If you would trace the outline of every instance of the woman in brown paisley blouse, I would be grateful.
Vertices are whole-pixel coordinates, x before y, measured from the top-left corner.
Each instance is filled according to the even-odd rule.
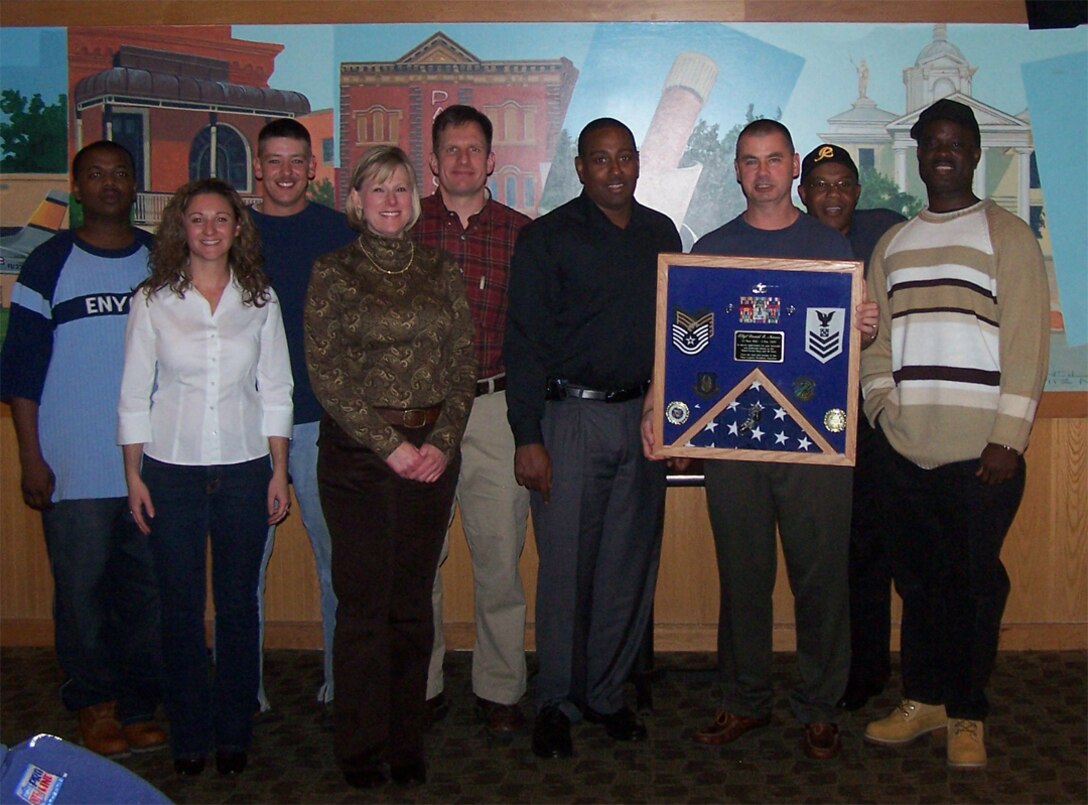
[[[374,787],[386,782],[386,763],[394,782],[405,784],[425,782],[423,738],[426,677],[433,634],[431,590],[458,476],[460,441],[474,396],[476,375],[472,323],[458,265],[447,253],[415,243],[405,234],[421,214],[415,172],[403,150],[382,145],[366,152],[354,169],[346,214],[360,234],[355,243],[318,258],[313,268],[305,314],[306,354],[312,385],[325,410],[320,429],[318,475],[322,504],[332,539],[333,586],[339,601],[334,645],[335,711],[334,752],[347,781],[356,787]]]

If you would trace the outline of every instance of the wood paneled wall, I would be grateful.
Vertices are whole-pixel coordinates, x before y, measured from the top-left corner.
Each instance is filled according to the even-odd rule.
[[[1023,0],[901,0],[893,3],[868,0],[553,0],[425,0],[396,4],[383,0],[233,0],[4,0],[2,25],[189,25],[265,23],[618,21],[942,22],[1023,24],[1027,18]],[[1004,621],[1003,648],[1086,648],[1088,641],[1088,422],[1085,418],[1085,395],[1048,395],[1049,417],[1038,421],[1028,455],[1028,490],[1003,552],[1013,586]],[[688,488],[669,492],[656,610],[658,650],[714,650],[718,600],[715,560],[702,489]],[[9,411],[5,405],[0,413],[0,643],[48,645],[52,641],[51,582],[38,515],[21,504],[17,455]],[[267,582],[268,646],[314,648],[320,645],[318,594],[309,545],[297,516],[280,528]],[[454,522],[450,557],[444,568],[447,642],[454,649],[472,645],[472,590],[470,565],[459,523]],[[775,597],[776,648],[793,647],[792,600],[781,562]],[[532,646],[532,592],[535,586],[536,554],[530,537],[522,562],[523,579],[530,598],[528,644]]]
[[[1023,502],[1002,554],[1012,579],[1012,590],[1004,620],[1002,647],[1008,649],[1088,648],[1088,420],[1081,418],[1039,419],[1028,454],[1028,483]],[[702,488],[678,488],[669,491],[661,565],[655,608],[657,650],[713,650],[716,644],[718,589],[714,551]],[[52,642],[51,601],[52,586],[38,515],[21,504],[19,474],[10,414],[4,406],[0,426],[0,645],[48,645]],[[279,530],[267,580],[267,646],[287,648],[319,648],[321,643],[318,592],[309,543],[296,514]],[[458,520],[451,531],[451,555],[444,567],[446,635],[450,648],[471,648],[473,641],[473,598],[469,557]],[[782,650],[794,648],[792,600],[781,559],[775,597],[775,647]],[[532,648],[533,593],[538,563],[531,535],[520,566],[530,603],[527,645]]]

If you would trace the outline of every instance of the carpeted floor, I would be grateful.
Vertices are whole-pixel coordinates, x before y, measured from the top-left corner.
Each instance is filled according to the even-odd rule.
[[[121,760],[180,803],[503,802],[714,802],[1055,802],[1088,802],[1088,665],[1084,652],[1001,653],[992,682],[992,714],[986,725],[990,766],[983,772],[952,772],[944,764],[944,746],[925,739],[898,750],[871,746],[861,740],[866,720],[884,715],[898,700],[892,689],[844,723],[844,752],[838,760],[820,762],[808,760],[801,750],[802,728],[790,717],[786,695],[796,676],[793,654],[775,655],[777,701],[772,725],[723,748],[704,748],[690,741],[690,734],[714,716],[713,657],[705,654],[659,654],[649,741],[638,744],[616,744],[598,727],[586,724],[574,726],[575,759],[542,761],[531,754],[528,733],[505,745],[491,744],[474,716],[468,653],[457,653],[447,658],[447,692],[452,704],[450,715],[428,732],[429,783],[416,788],[387,787],[371,793],[346,787],[332,760],[330,720],[313,699],[321,677],[319,653],[272,650],[266,655],[266,684],[274,709],[258,723],[247,772],[237,778],[221,778],[210,768],[198,779],[175,777],[168,751]],[[62,710],[56,695],[60,677],[51,649],[4,648],[0,653],[0,741],[10,746],[42,731],[77,740],[75,718]]]

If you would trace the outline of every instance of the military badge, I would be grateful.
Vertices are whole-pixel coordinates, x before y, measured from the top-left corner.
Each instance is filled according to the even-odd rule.
[[[716,395],[719,391],[717,380],[717,374],[709,372],[698,372],[694,390],[699,396],[708,397]]]
[[[842,432],[846,428],[847,420],[846,412],[840,408],[832,408],[825,413],[824,420],[824,426],[829,432],[836,433]]]
[[[666,411],[666,418],[669,423],[675,425],[682,425],[688,421],[690,414],[690,410],[687,404],[681,401],[675,401],[668,404]]]
[[[677,308],[672,326],[672,343],[684,354],[690,356],[698,354],[706,347],[714,333],[714,313],[707,313],[697,318]]]
[[[813,399],[815,395],[816,385],[813,379],[809,377],[798,377],[793,380],[791,385],[794,397],[802,402],[807,402]]]
[[[843,352],[845,308],[807,308],[805,351],[824,365]]]

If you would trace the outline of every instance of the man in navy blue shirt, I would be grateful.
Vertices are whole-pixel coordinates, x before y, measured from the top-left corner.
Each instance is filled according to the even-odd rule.
[[[289,456],[289,473],[314,556],[319,588],[324,650],[324,681],[316,696],[325,705],[333,700],[333,641],[337,602],[331,578],[331,541],[319,498],[316,477],[318,427],[322,410],[311,389],[305,358],[303,340],[303,310],[313,261],[320,255],[344,246],[356,237],[343,214],[307,199],[307,190],[317,168],[308,130],[294,119],[280,118],[265,125],[258,136],[258,154],[254,161],[254,175],[262,183],[263,201],[260,210],[251,213],[261,236],[265,270],[280,301],[294,379],[294,425]],[[274,529],[270,529],[261,571],[259,590],[262,638],[264,623],[263,597],[266,570],[273,549]],[[262,676],[259,701],[261,711],[269,709]]]

